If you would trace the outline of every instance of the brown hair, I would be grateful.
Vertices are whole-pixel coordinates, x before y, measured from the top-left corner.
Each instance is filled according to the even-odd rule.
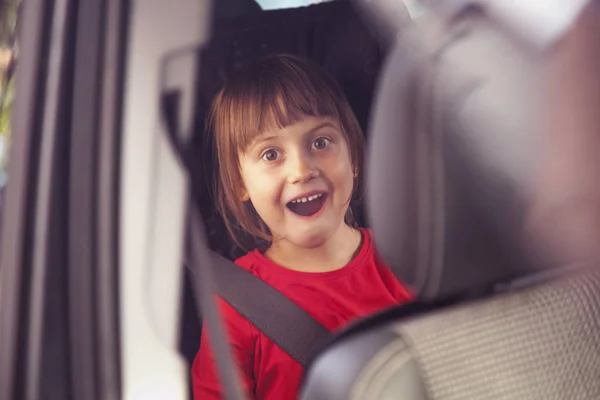
[[[208,120],[208,131],[212,130],[215,138],[218,167],[216,186],[218,208],[233,239],[240,245],[236,230],[241,230],[263,240],[272,241],[270,233],[249,202],[241,203],[243,183],[240,169],[239,154],[245,151],[257,135],[272,129],[283,128],[299,121],[308,116],[333,118],[338,121],[348,144],[354,172],[362,172],[364,154],[363,133],[344,94],[331,76],[313,62],[292,55],[277,55],[265,58],[238,71],[226,84],[213,101]],[[353,219],[350,208],[345,222]],[[353,194],[357,192],[358,182],[356,178]]]

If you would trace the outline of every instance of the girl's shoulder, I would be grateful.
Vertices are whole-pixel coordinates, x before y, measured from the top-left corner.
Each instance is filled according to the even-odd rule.
[[[252,271],[256,267],[256,263],[260,261],[261,257],[260,256],[260,250],[256,249],[249,252],[235,260],[235,264],[247,270]]]
[[[364,227],[360,227],[359,229],[364,236],[370,240],[374,239],[373,238],[373,233],[371,228]]]

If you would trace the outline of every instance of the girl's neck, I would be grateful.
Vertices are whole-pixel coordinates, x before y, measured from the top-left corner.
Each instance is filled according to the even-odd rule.
[[[274,243],[271,246],[265,253],[267,257],[276,263],[289,269],[313,273],[333,271],[344,267],[354,258],[362,242],[362,235],[360,231],[343,223],[333,236],[321,246],[314,248],[301,248],[285,240],[281,240]]]

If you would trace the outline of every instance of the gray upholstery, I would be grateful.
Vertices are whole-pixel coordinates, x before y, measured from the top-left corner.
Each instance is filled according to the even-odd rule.
[[[600,399],[600,269],[578,273],[570,277],[437,313],[396,322],[342,340],[317,359],[309,371],[302,399],[343,399],[462,400],[466,399],[489,400],[555,400],[570,399],[585,400]],[[330,391],[333,385],[323,382],[329,372],[348,365],[360,365],[360,372],[356,373],[350,384],[334,393]],[[363,342],[377,342],[372,344],[367,352]],[[326,397],[320,396],[324,390],[329,390]],[[420,386],[425,393],[418,393]]]
[[[466,21],[433,44],[422,38],[431,36],[435,26],[444,24],[436,19],[434,25],[427,21],[408,30],[398,38],[384,64],[374,103],[374,111],[369,132],[366,208],[379,252],[398,276],[419,298],[428,300],[482,289],[522,274],[531,267],[519,240],[524,214],[523,197],[529,173],[537,167],[527,155],[535,154],[534,135],[528,127],[533,114],[527,114],[531,104],[520,93],[524,80],[535,73],[522,66],[527,64],[506,38],[487,24]],[[510,109],[504,104],[514,104]]]

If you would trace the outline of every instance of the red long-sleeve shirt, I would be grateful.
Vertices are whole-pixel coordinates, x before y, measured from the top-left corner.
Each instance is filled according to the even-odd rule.
[[[411,300],[411,295],[399,282],[376,254],[368,230],[363,230],[364,239],[360,249],[352,261],[342,269],[321,273],[308,273],[287,269],[276,264],[257,251],[251,252],[237,260],[236,264],[248,270],[280,291],[300,306],[315,319],[331,331],[337,330],[356,318]],[[219,298],[219,304],[232,348],[245,387],[251,399],[278,400],[296,399],[303,370],[302,366],[276,345],[223,300]],[[196,400],[220,399],[220,386],[212,354],[203,330],[201,346],[192,367],[192,377],[194,396]]]

